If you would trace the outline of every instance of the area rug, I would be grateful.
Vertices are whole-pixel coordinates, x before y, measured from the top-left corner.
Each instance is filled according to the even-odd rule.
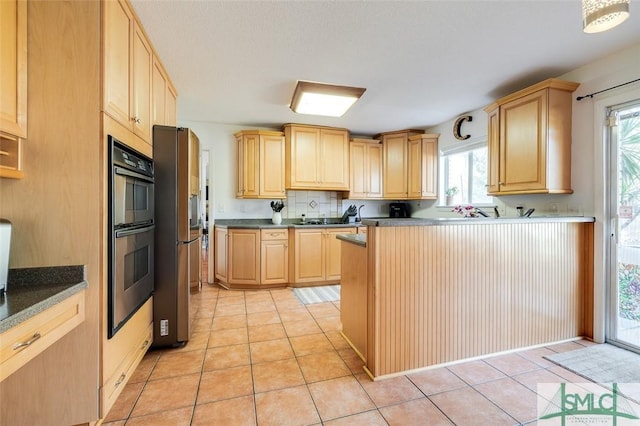
[[[294,288],[293,291],[297,298],[304,304],[310,304],[326,302],[339,301],[340,299],[340,285],[333,285],[329,286],[322,286],[298,288]]]
[[[572,351],[545,356],[544,358],[596,383],[640,383],[640,355],[608,344],[600,344]]]

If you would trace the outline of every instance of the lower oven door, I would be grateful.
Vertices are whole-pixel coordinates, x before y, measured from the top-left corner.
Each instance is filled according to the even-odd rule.
[[[139,228],[116,230],[114,235],[112,271],[108,295],[108,316],[109,320],[108,337],[112,337],[126,322],[150,297],[154,288],[154,225]]]

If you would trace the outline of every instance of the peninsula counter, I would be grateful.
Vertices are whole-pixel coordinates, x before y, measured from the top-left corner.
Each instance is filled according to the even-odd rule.
[[[593,217],[546,217],[521,219],[390,219],[362,220],[367,227],[366,243],[359,237],[342,235],[342,286],[341,315],[344,335],[365,362],[365,369],[372,378],[385,378],[436,365],[586,336],[592,338],[593,286]]]

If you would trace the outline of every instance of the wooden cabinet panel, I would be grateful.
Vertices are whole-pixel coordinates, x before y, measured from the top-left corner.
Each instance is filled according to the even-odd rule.
[[[408,193],[407,197],[410,199],[437,199],[438,183],[438,142],[439,134],[427,134],[423,135],[416,135],[408,137]]]
[[[324,266],[325,262],[324,249],[324,229],[318,229],[300,230],[295,230],[295,237],[294,268],[295,272],[294,277],[296,283],[307,282],[324,281]]]
[[[214,256],[215,262],[214,266],[216,279],[225,284],[228,280],[227,265],[228,259],[228,232],[226,228],[214,227]]]
[[[286,192],[284,186],[284,140],[282,132],[260,131],[242,131],[235,134],[238,154],[236,198],[286,198]]]
[[[176,126],[176,100],[177,96],[171,84],[170,80],[159,59],[154,54],[152,72],[151,109],[151,113],[152,125],[158,124],[161,125]]]
[[[132,94],[131,103],[133,132],[151,144],[151,73],[153,58],[153,54],[150,45],[138,24],[134,22],[133,51]]]
[[[555,79],[549,79],[501,99],[484,109],[489,115],[488,127],[489,153],[488,194],[495,195],[550,193],[572,193],[571,184],[571,94],[579,84]]]
[[[500,189],[499,182],[500,149],[499,118],[499,110],[497,107],[488,113],[488,178],[487,191],[489,195],[493,195],[499,193]]]
[[[326,188],[347,190],[349,183],[349,149],[348,132],[344,130],[323,129],[320,129],[319,164],[320,175],[319,176],[321,186]]]
[[[357,233],[356,228],[327,228],[325,235],[325,280],[339,280],[341,277],[341,241],[336,238],[336,235],[341,234],[353,234]]]
[[[195,196],[200,196],[200,144],[199,139],[195,133],[189,128],[189,166],[190,174],[189,179],[190,195]]]
[[[353,199],[377,199],[382,198],[382,146],[377,139],[352,139],[350,144],[350,166],[349,171],[350,177],[349,194],[348,198]]]
[[[104,28],[103,32],[104,48],[104,80],[104,110],[127,128],[131,127],[130,81],[132,80],[132,57],[131,50],[133,34],[133,16],[128,6],[122,0],[103,2],[104,14]]]
[[[407,185],[407,171],[406,167],[407,157],[407,138],[406,134],[398,134],[396,135],[385,135],[382,140],[383,148],[383,190],[384,198],[399,199],[406,199],[408,190]]]
[[[352,234],[357,232],[355,227],[348,228],[328,228],[296,229],[294,232],[294,250],[293,254],[294,272],[293,274],[295,283],[336,281],[340,279],[340,242],[336,238],[336,234]]]
[[[318,175],[319,175],[317,156],[318,157],[319,130],[314,128],[298,127],[290,127],[290,137],[287,137],[287,132],[285,129],[285,138],[288,143],[287,148],[290,153],[286,162],[288,170],[286,184],[286,188],[310,188],[317,187],[319,183]]]
[[[342,306],[348,306],[348,309],[341,309],[340,316],[342,327],[342,333],[362,360],[366,362],[368,324],[367,320],[368,302],[367,269],[367,249],[358,245],[346,242],[341,242],[341,260],[344,273],[341,277],[340,299]]]
[[[231,284],[259,284],[260,276],[260,230],[256,229],[233,229],[229,231],[228,244],[228,282]]]
[[[166,80],[163,72],[158,62],[154,59],[152,71],[152,124],[166,125],[166,107],[167,99]]]
[[[508,191],[531,190],[544,189],[546,185],[545,173],[546,167],[546,137],[544,133],[546,127],[547,105],[547,92],[543,90],[504,105],[500,109],[500,132],[502,144],[500,156],[502,166],[500,172],[501,190]]]
[[[165,115],[166,125],[173,126],[177,126],[177,93],[173,87],[169,84],[167,85],[166,102],[166,108]]]
[[[103,40],[104,94],[103,105],[104,111],[146,142],[151,144],[152,112],[152,72],[154,56],[152,48],[128,3],[124,0],[103,2],[104,18]]]
[[[85,320],[85,290],[82,290],[63,301],[47,309],[16,326],[9,329],[0,335],[0,381],[2,381],[34,358]]]
[[[288,270],[289,266],[288,261],[289,256],[288,249],[288,229],[279,229],[277,230],[261,230],[261,284],[284,284],[288,283]]]
[[[27,138],[27,1],[0,1],[0,62],[2,66],[0,82],[0,131],[21,138]]]
[[[284,164],[285,160],[284,145],[284,139],[282,134],[276,135],[262,135],[259,147],[260,156],[259,196],[267,198],[285,198],[286,194],[284,182]]]
[[[126,384],[153,342],[153,298],[150,298],[127,322],[119,332],[106,342],[103,349],[102,374],[102,386],[100,390],[101,399],[100,408],[100,418],[105,417],[123,390]]]
[[[285,139],[285,185],[286,189],[337,190],[349,190],[349,149],[348,130],[344,129],[329,128],[303,125],[285,125],[284,129]]]
[[[350,187],[349,198],[356,199],[366,198],[367,194],[367,184],[368,180],[366,176],[367,172],[366,143],[362,142],[352,142],[350,144]]]

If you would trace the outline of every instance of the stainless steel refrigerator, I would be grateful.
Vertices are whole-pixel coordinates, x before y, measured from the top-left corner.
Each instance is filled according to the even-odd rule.
[[[155,168],[155,268],[154,313],[154,338],[153,347],[182,346],[188,341],[191,333],[191,320],[190,293],[194,282],[200,285],[199,268],[202,224],[199,211],[199,142],[197,137],[190,129],[156,125],[153,129],[153,156]]]

